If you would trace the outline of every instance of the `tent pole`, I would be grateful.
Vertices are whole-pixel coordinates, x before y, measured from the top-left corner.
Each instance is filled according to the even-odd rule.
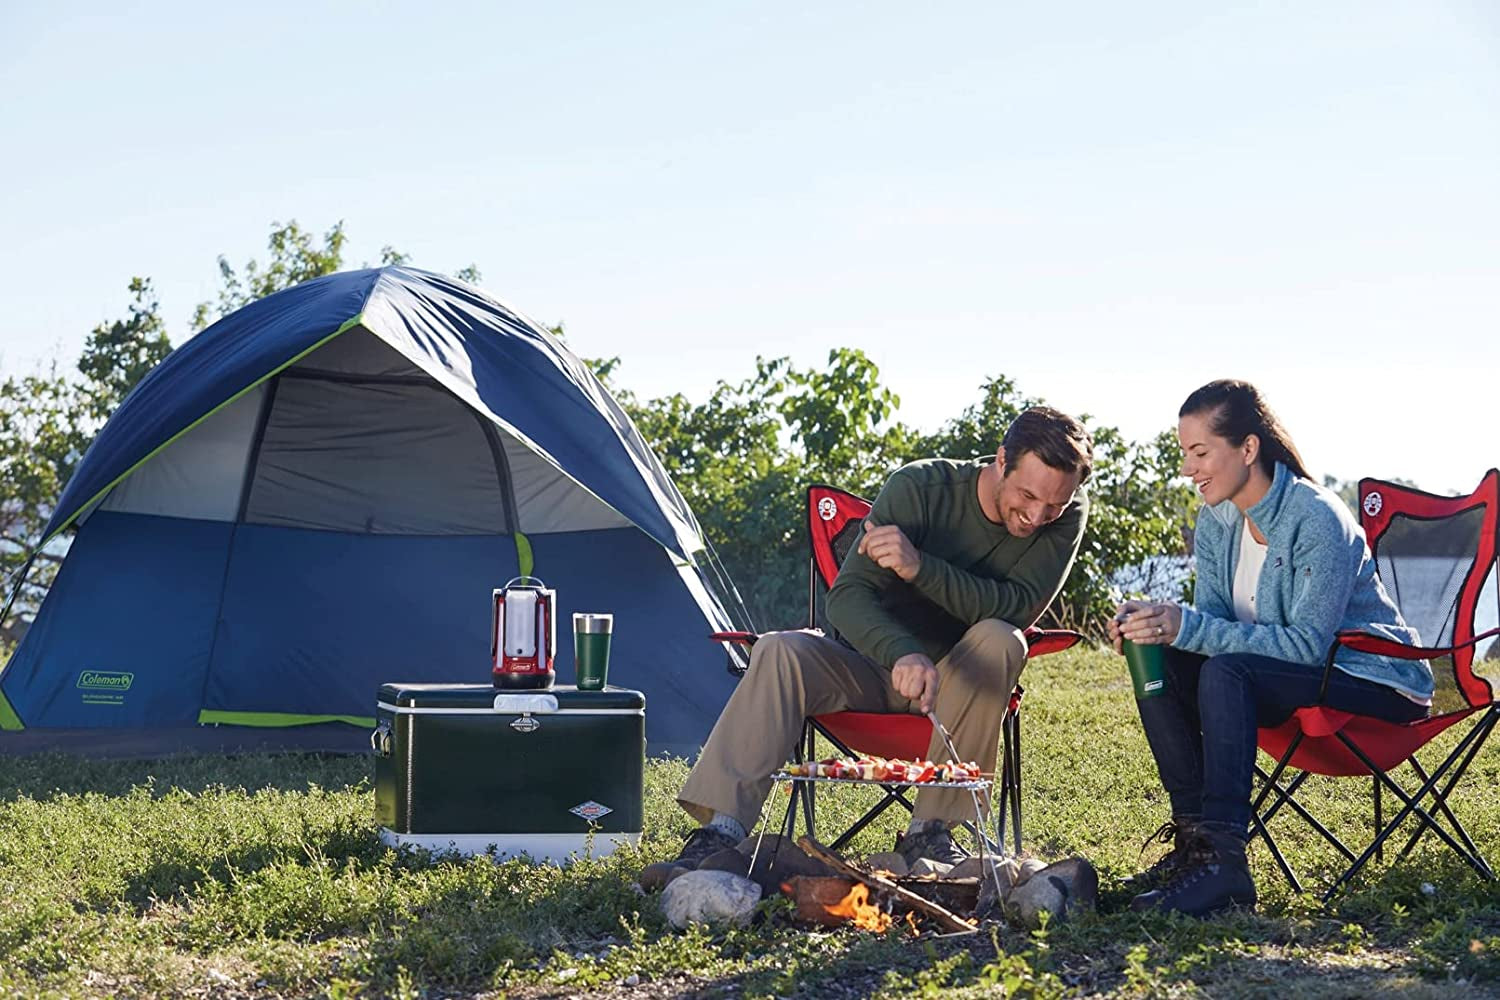
[[[17,576],[15,585],[11,588],[10,592],[0,613],[0,628],[2,628],[7,620],[11,609],[19,593],[40,550],[36,548],[31,554],[23,565]]]

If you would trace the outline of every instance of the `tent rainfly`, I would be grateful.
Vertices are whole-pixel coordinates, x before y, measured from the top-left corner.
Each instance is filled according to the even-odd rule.
[[[644,691],[652,751],[691,754],[702,742],[734,684],[708,632],[744,625],[687,504],[618,404],[559,339],[507,306],[459,281],[404,266],[330,274],[272,295],[230,314],[177,349],[141,381],[100,432],[56,506],[46,539],[77,529],[57,577],[0,682],[0,752],[29,745],[127,752],[212,746],[356,746],[366,738],[381,682],[487,682],[491,590],[519,574],[537,575],[558,592],[558,681],[572,680],[571,612],[608,610],[616,615],[610,682]]]

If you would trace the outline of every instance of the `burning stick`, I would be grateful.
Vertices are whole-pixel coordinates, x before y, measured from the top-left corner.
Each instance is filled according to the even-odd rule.
[[[918,911],[934,919],[947,931],[967,933],[976,931],[975,925],[938,904],[930,901],[898,885],[885,877],[871,873],[849,863],[808,836],[798,837],[798,845],[809,855],[821,861],[840,873],[869,887],[877,889],[890,895],[911,909]]]
[[[804,923],[833,927],[849,922],[863,929],[879,932],[887,930],[893,923],[892,916],[873,901],[869,887],[862,883],[841,877],[796,876],[781,885],[781,889],[796,904],[797,918]]]

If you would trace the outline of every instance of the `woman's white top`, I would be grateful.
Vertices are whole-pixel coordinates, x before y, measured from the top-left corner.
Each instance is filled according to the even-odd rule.
[[[1247,521],[1242,530],[1242,537],[1234,577],[1232,595],[1234,612],[1237,620],[1243,623],[1258,624],[1258,618],[1255,605],[1257,586],[1266,557],[1268,546],[1255,541]]]

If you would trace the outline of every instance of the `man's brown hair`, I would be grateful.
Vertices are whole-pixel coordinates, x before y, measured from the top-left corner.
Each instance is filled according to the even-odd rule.
[[[1092,439],[1079,420],[1050,407],[1038,406],[1022,412],[1009,426],[1002,441],[1007,476],[1024,454],[1033,453],[1048,466],[1066,472],[1079,474],[1079,484],[1087,482],[1092,472]]]

